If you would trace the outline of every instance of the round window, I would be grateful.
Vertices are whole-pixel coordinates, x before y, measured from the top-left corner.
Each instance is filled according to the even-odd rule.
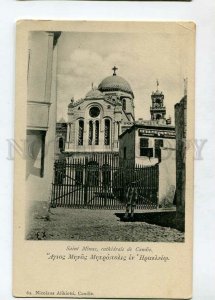
[[[91,107],[89,111],[90,116],[94,118],[99,116],[100,112],[100,109],[97,107]]]

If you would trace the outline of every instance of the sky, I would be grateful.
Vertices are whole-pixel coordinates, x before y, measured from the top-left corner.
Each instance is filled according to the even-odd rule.
[[[118,67],[117,74],[128,81],[134,93],[135,114],[135,118],[150,119],[151,92],[157,90],[156,80],[159,80],[159,89],[164,93],[165,97],[164,101],[167,111],[167,117],[171,116],[174,123],[174,104],[178,102],[183,96],[184,90],[184,80],[187,76],[188,57],[186,47],[187,34],[178,34],[158,31],[158,32],[131,33],[87,32],[63,32],[59,40],[58,47],[57,90],[58,105],[57,114],[57,119],[63,118],[67,121],[67,107],[72,97],[77,100],[85,97],[86,93],[90,90],[92,85],[97,86],[106,77],[112,75],[112,69],[114,65]]]

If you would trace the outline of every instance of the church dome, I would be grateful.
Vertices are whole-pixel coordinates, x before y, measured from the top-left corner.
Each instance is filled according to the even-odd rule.
[[[102,92],[116,91],[120,91],[125,92],[131,94],[134,98],[133,92],[129,83],[123,78],[117,75],[113,75],[107,77],[99,84],[98,89]]]
[[[91,90],[86,94],[85,98],[92,98],[93,99],[98,98],[102,98],[103,96],[103,94],[97,89],[93,89]]]

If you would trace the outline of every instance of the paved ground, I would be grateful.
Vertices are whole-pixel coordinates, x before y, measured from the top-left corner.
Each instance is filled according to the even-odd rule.
[[[27,235],[27,239],[67,240],[104,241],[139,241],[162,242],[184,242],[184,233],[176,229],[167,226],[172,226],[172,220],[174,220],[175,212],[163,213],[153,213],[137,212],[133,222],[127,222],[121,221],[125,211],[99,210],[82,209],[60,208],[51,209],[51,213],[48,215],[44,212],[34,213],[32,216],[32,221]]]

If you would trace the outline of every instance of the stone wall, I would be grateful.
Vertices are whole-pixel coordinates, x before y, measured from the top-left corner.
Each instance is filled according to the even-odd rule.
[[[186,159],[186,135],[187,119],[186,115],[187,111],[187,96],[184,96],[181,100],[180,102],[175,105],[175,116],[176,138],[176,200],[177,214],[183,218],[185,213],[185,191],[186,185],[185,187],[186,177],[186,167],[185,163]]]
[[[172,207],[173,205],[175,195],[176,185],[176,174],[175,153],[175,148],[162,148],[161,151],[161,157],[162,159],[160,164],[159,165],[159,206],[165,208]]]

